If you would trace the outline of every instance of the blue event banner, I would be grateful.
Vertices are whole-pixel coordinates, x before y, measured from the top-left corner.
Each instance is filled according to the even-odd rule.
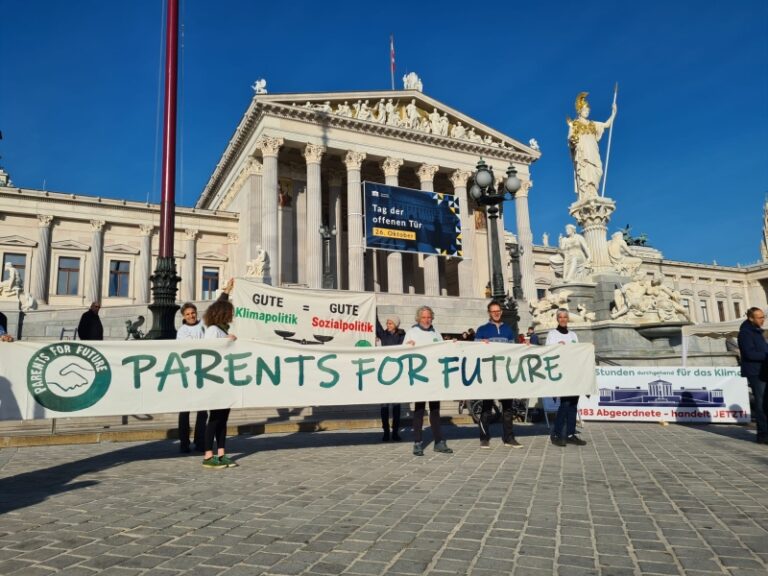
[[[460,209],[458,198],[451,195],[380,184],[372,182],[363,182],[365,204],[366,242],[367,248],[394,251],[417,252],[456,257],[463,257],[462,247]]]

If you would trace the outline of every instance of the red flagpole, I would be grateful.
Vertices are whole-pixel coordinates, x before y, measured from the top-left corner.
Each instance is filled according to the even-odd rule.
[[[174,250],[175,185],[176,177],[176,147],[177,101],[178,52],[178,36],[179,4],[178,0],[167,0],[166,55],[166,70],[164,100],[163,151],[162,163],[161,202],[159,248],[159,258],[173,258]]]

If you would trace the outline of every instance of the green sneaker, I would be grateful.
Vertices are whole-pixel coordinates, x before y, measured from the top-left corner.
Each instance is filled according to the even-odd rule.
[[[220,464],[221,464],[228,468],[238,467],[239,465],[234,461],[230,459],[226,454],[218,458]]]
[[[202,463],[203,467],[213,469],[222,469],[227,467],[227,465],[221,462],[217,456],[212,457],[207,459],[204,459]]]

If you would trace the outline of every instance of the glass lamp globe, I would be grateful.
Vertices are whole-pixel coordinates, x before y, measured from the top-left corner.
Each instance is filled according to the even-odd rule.
[[[485,168],[481,168],[476,174],[475,179],[476,184],[481,188],[486,188],[492,184],[493,180],[493,176],[490,171]]]
[[[479,200],[482,196],[483,195],[482,190],[478,185],[479,184],[475,183],[470,187],[469,193],[471,197],[475,200]]]

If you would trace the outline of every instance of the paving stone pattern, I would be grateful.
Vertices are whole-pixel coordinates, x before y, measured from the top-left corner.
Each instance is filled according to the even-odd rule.
[[[229,444],[241,467],[223,470],[203,470],[199,456],[179,456],[174,441],[7,449],[0,452],[0,574],[5,576],[86,575],[358,575],[612,575],[666,574],[755,576],[768,574],[768,447],[751,442],[753,433],[740,427],[701,427],[590,423],[582,430],[588,446],[559,448],[550,444],[543,426],[519,426],[522,451],[503,448],[496,433],[491,450],[481,450],[474,427],[448,428],[445,432],[454,455],[435,454],[429,444],[422,459],[410,455],[411,443],[383,444],[377,431],[304,433],[232,438]]]

